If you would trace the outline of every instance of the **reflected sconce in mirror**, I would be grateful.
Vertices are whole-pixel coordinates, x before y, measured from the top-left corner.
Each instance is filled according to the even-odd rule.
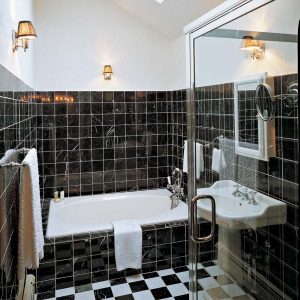
[[[251,58],[254,59],[260,59],[264,58],[265,54],[265,44],[255,39],[251,36],[244,36],[243,39],[243,44],[241,48],[241,50],[249,51],[251,54]]]
[[[111,65],[105,65],[104,67],[103,76],[104,74],[104,79],[107,80],[111,80],[111,76],[113,73]]]
[[[13,31],[13,52],[15,52],[20,47],[24,49],[25,53],[29,46],[29,40],[35,39],[37,36],[34,28],[31,22],[26,20],[24,21],[20,21],[18,25],[18,30],[17,32]]]

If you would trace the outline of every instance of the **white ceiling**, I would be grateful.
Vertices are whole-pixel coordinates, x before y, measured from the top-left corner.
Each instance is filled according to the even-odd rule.
[[[154,0],[106,0],[142,21],[154,29],[160,32],[168,38],[173,39],[178,37],[183,34],[183,27],[197,18],[223,2],[225,0],[165,0],[161,5]]]

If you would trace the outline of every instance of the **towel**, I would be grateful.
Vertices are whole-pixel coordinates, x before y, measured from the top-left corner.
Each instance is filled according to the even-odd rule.
[[[137,220],[122,220],[120,221],[116,221],[112,223],[114,228],[115,254],[115,256],[117,271],[121,271],[127,268],[141,269],[142,259],[142,230]]]
[[[221,170],[226,168],[226,162],[224,156],[223,150],[214,148],[213,150],[212,161],[212,170],[219,173],[220,171]]]
[[[17,221],[12,219],[17,215],[18,193],[18,186],[19,178],[18,174],[15,169],[7,168],[0,168],[0,266],[4,271],[6,275],[6,281],[9,282],[12,276],[11,271],[13,260],[15,253],[12,253],[13,250],[11,246],[15,242],[14,227]],[[4,156],[0,161],[0,165],[6,164],[17,161],[18,155],[16,150],[7,150]]]
[[[195,153],[196,161],[196,179],[199,179],[200,177],[201,172],[205,171],[204,170],[204,162],[203,149],[203,145],[199,143],[196,143]],[[185,172],[187,173],[188,166],[187,149],[187,142],[185,139],[184,144],[184,151],[183,168],[183,172]]]
[[[44,242],[42,226],[42,222],[40,198],[39,179],[37,153],[36,149],[32,148],[28,153],[22,163],[26,165],[26,166],[21,167],[20,175],[19,216],[19,232],[18,255],[18,279],[23,280],[25,276],[25,268],[31,269],[35,269],[39,267],[39,260],[44,257],[44,252],[43,250]]]

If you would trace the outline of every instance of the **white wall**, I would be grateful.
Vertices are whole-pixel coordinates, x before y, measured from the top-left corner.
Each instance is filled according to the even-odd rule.
[[[35,89],[40,90],[168,90],[174,86],[173,80],[179,88],[183,88],[185,81],[175,77],[178,72],[181,77],[185,69],[179,64],[170,64],[172,42],[162,35],[111,4],[106,0],[35,0],[34,5],[36,29],[40,35],[36,42],[36,50],[34,60],[34,71]],[[102,73],[104,64],[112,64],[114,73],[111,81],[104,81]],[[179,42],[177,47],[183,47],[180,51],[184,63],[184,39],[181,46]]]
[[[248,57],[246,52],[240,50],[242,43],[240,39],[236,39],[205,37],[200,37],[196,42],[196,86],[202,86],[234,81],[246,76],[267,72],[271,76],[293,73],[297,73],[297,43],[265,41],[266,50],[264,59],[260,60],[254,60]],[[300,0],[277,0],[267,5],[220,28],[227,29],[293,34],[297,34],[298,23],[300,16]]]
[[[186,62],[185,37],[183,34],[182,36],[172,41],[168,58],[169,64],[168,68],[170,81],[171,81],[170,90],[176,90],[183,89],[185,88],[186,76]]]
[[[33,62],[34,45],[35,41],[33,40],[25,54],[21,48],[17,52],[13,53],[12,48],[12,29],[17,30],[18,22],[22,20],[31,20],[34,25],[33,14],[32,0],[0,0],[0,64],[2,65],[15,75],[21,79],[27,84],[33,88],[33,70],[32,66]]]
[[[244,77],[261,73],[268,72],[268,76],[273,76],[293,73],[297,73],[297,43],[288,43],[265,41],[266,45],[265,58],[260,60],[253,60],[246,51],[240,51],[241,40],[237,39],[211,38],[209,37],[202,37],[196,41],[196,49],[200,49],[196,55],[196,86],[203,86],[231,82],[238,80]]]

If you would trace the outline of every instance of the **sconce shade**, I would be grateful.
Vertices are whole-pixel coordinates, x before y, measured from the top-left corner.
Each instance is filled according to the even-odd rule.
[[[18,27],[17,38],[20,39],[24,38],[25,39],[33,39],[37,37],[36,33],[32,24],[30,21],[20,21]]]
[[[243,44],[241,48],[241,50],[250,50],[248,51],[259,50],[260,48],[260,44],[258,40],[256,40],[251,36],[244,36],[243,39]]]
[[[104,79],[107,80],[111,80],[111,74],[113,73],[111,65],[105,65],[104,67],[103,76],[104,74]]]
[[[111,65],[105,65],[104,68],[104,72],[102,72],[107,74],[108,73],[112,74],[113,73]]]

